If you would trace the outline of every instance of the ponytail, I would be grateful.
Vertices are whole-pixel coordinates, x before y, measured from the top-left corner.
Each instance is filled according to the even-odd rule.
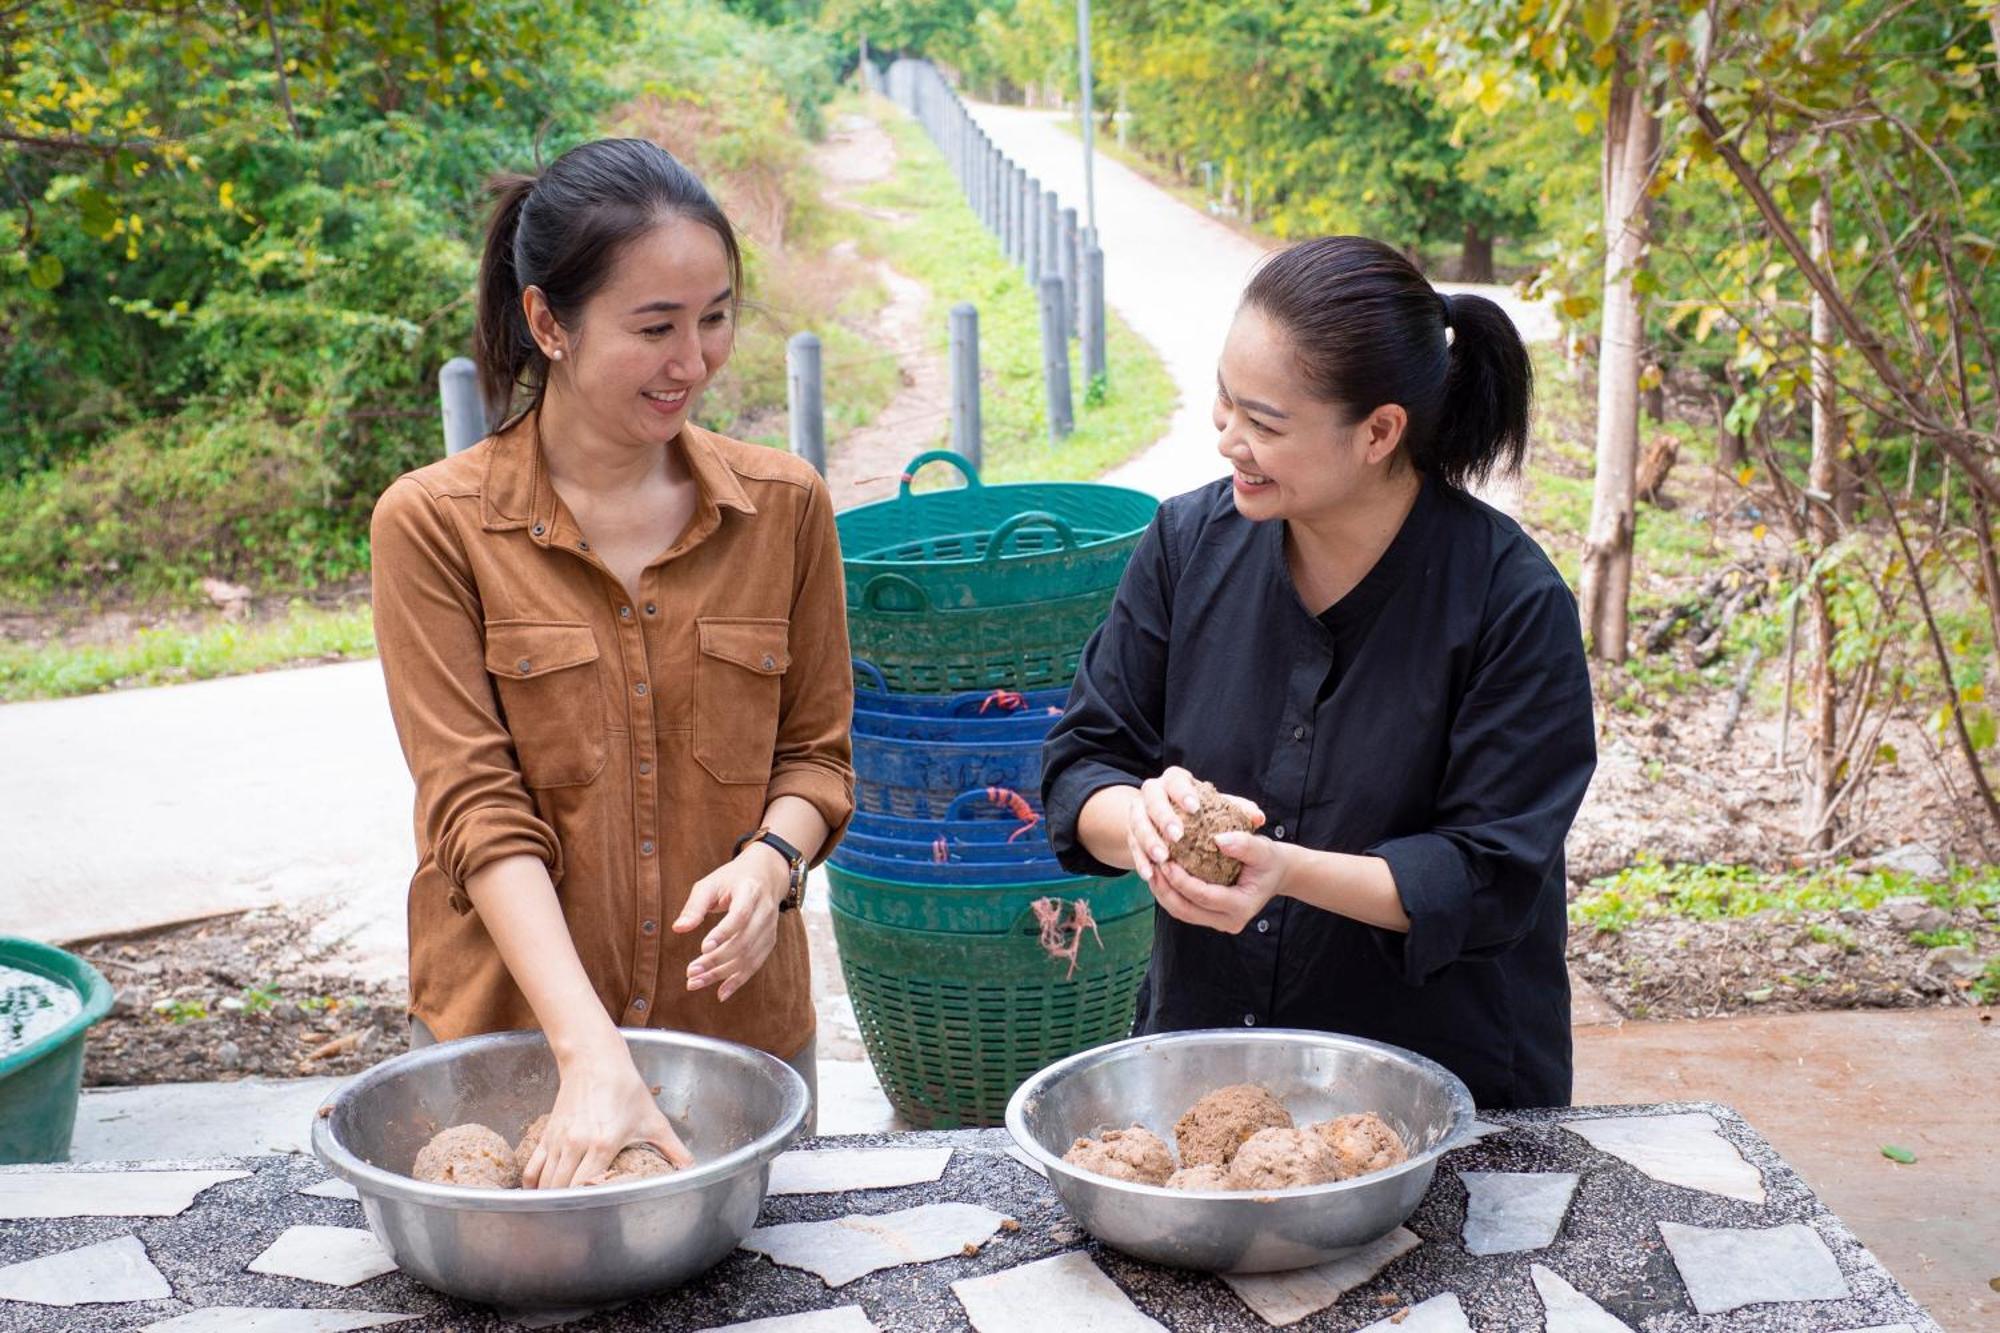
[[[1429,440],[1411,447],[1411,459],[1420,469],[1462,486],[1480,483],[1497,470],[1507,474],[1519,469],[1526,450],[1533,375],[1531,361],[1511,318],[1496,302],[1474,293],[1456,293],[1442,296],[1451,337],[1439,423]]]
[[[516,245],[521,216],[537,181],[533,176],[509,173],[495,177],[489,188],[493,201],[478,278],[474,357],[487,418],[496,432],[508,420],[516,387],[528,383],[537,402],[547,369],[540,349],[532,337],[521,302],[522,285],[517,272]]]

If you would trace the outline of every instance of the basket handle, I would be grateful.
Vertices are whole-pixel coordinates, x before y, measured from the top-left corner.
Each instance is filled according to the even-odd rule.
[[[899,499],[908,499],[911,495],[911,485],[920,470],[934,462],[945,462],[955,467],[962,474],[967,488],[978,488],[983,485],[976,468],[962,455],[952,450],[934,450],[920,453],[906,465],[900,476]]]
[[[922,586],[906,576],[887,572],[874,576],[863,588],[861,601],[864,608],[872,612],[891,614],[927,614],[930,610],[930,599]],[[907,608],[884,607],[880,602],[881,590],[895,587],[911,594],[918,600],[915,609]]]
[[[885,678],[877,666],[866,660],[853,657],[851,664],[857,676],[865,677],[870,681],[873,691],[879,693],[888,693],[889,691]]]
[[[984,564],[996,564],[1003,558],[1002,552],[1008,539],[1021,529],[1033,526],[1045,526],[1054,530],[1064,550],[1074,550],[1078,543],[1074,529],[1062,518],[1044,511],[1027,511],[1008,518],[993,531],[989,539]]]

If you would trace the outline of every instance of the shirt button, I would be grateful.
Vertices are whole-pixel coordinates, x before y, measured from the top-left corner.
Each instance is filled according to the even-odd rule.
[[[654,844],[651,840],[641,841],[640,848],[642,855],[650,856],[654,850]]]
[[[579,540],[578,545],[579,550],[588,551],[589,547],[587,540]]]
[[[517,661],[517,671],[524,676],[532,670],[532,663],[530,659],[524,658]]]
[[[1270,924],[1268,920],[1259,920],[1256,924],[1257,933],[1264,934],[1269,932]]]
[[[1283,840],[1286,835],[1286,827],[1282,824],[1278,824],[1273,831],[1273,837],[1278,840]]]
[[[543,535],[545,528],[543,524],[537,523],[532,530],[534,535],[538,536]]]
[[[762,657],[762,668],[767,671],[774,670],[776,665],[774,656],[767,654]]]
[[[642,922],[642,934],[651,935],[655,933],[657,929],[657,923],[653,920],[648,919]]]
[[[619,616],[623,619],[630,619],[632,612],[630,606],[620,606],[618,612]]]
[[[637,682],[634,687],[635,694],[639,696],[646,695],[648,688],[646,682]]]
[[[645,613],[650,616],[656,614],[656,605],[651,602],[647,602],[644,607]]]
[[[642,775],[647,775],[651,773],[653,765],[648,761],[641,761],[638,767],[638,772]]]
[[[1302,741],[1306,734],[1306,728],[1302,725],[1295,725],[1292,731],[1292,738],[1296,741]]]
[[[639,1013],[644,1013],[647,1008],[647,1001],[644,997],[634,998],[631,1007],[633,1011]]]
[[[1254,1027],[1256,1023],[1256,1016],[1250,1012],[1243,1015],[1243,1022],[1246,1027]]]

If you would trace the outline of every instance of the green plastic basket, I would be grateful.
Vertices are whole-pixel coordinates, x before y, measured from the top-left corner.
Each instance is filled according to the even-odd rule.
[[[849,603],[848,626],[852,654],[878,667],[888,692],[939,694],[1000,689],[1020,691],[1067,686],[1075,677],[1084,645],[1108,613],[1116,592],[1115,585],[1073,597],[1022,605],[969,609],[932,608],[919,582],[902,574],[879,575],[859,601]]]
[[[831,914],[842,967],[865,1048],[887,1097],[903,1116],[921,1129],[1000,1125],[1009,1097],[1023,1081],[1057,1059],[1130,1035],[1139,986],[1151,953],[1153,908],[1149,905],[1115,920],[1098,920],[1096,938],[1085,933],[1075,968],[1044,951],[1032,911],[998,935],[914,930],[867,920],[834,905]]]
[[[897,498],[852,508],[837,515],[849,604],[906,610],[976,608],[1041,603],[1114,589],[1131,552],[1159,506],[1156,499],[1139,491],[1095,483],[1016,483],[986,486],[968,461],[949,450],[919,454],[905,469]],[[963,487],[915,495],[910,487],[917,472],[936,461],[956,467],[967,480]],[[923,600],[899,605],[895,598],[908,595],[903,583],[869,589],[883,575],[897,575],[917,586]]]
[[[1085,899],[1098,922],[1123,918],[1151,906],[1151,892],[1134,873],[1117,878],[1071,877],[995,887],[926,884],[889,880],[857,873],[828,861],[829,901],[834,908],[860,920],[907,930],[977,935],[997,935],[1014,931],[1037,899],[1052,897],[1068,900]]]
[[[61,1027],[0,1059],[0,1164],[62,1162],[68,1157],[80,1093],[86,1031],[108,1013],[115,995],[107,980],[85,960],[58,948],[21,938],[0,936],[0,963],[64,985],[81,996],[81,1010]]]

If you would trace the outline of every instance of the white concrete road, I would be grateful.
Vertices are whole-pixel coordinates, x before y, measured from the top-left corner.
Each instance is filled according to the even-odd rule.
[[[1258,242],[1189,206],[1101,152],[1095,156],[1094,180],[1100,245],[1105,253],[1106,301],[1159,352],[1181,394],[1165,438],[1152,449],[1102,478],[1166,498],[1224,475],[1210,418],[1217,357],[1242,290],[1265,249]],[[1080,139],[1062,125],[1067,114],[970,102],[973,117],[1001,151],[1084,216],[1084,156]],[[1502,304],[1528,341],[1554,339],[1557,325],[1548,308],[1521,300],[1508,288],[1445,283],[1440,290],[1477,292]]]

